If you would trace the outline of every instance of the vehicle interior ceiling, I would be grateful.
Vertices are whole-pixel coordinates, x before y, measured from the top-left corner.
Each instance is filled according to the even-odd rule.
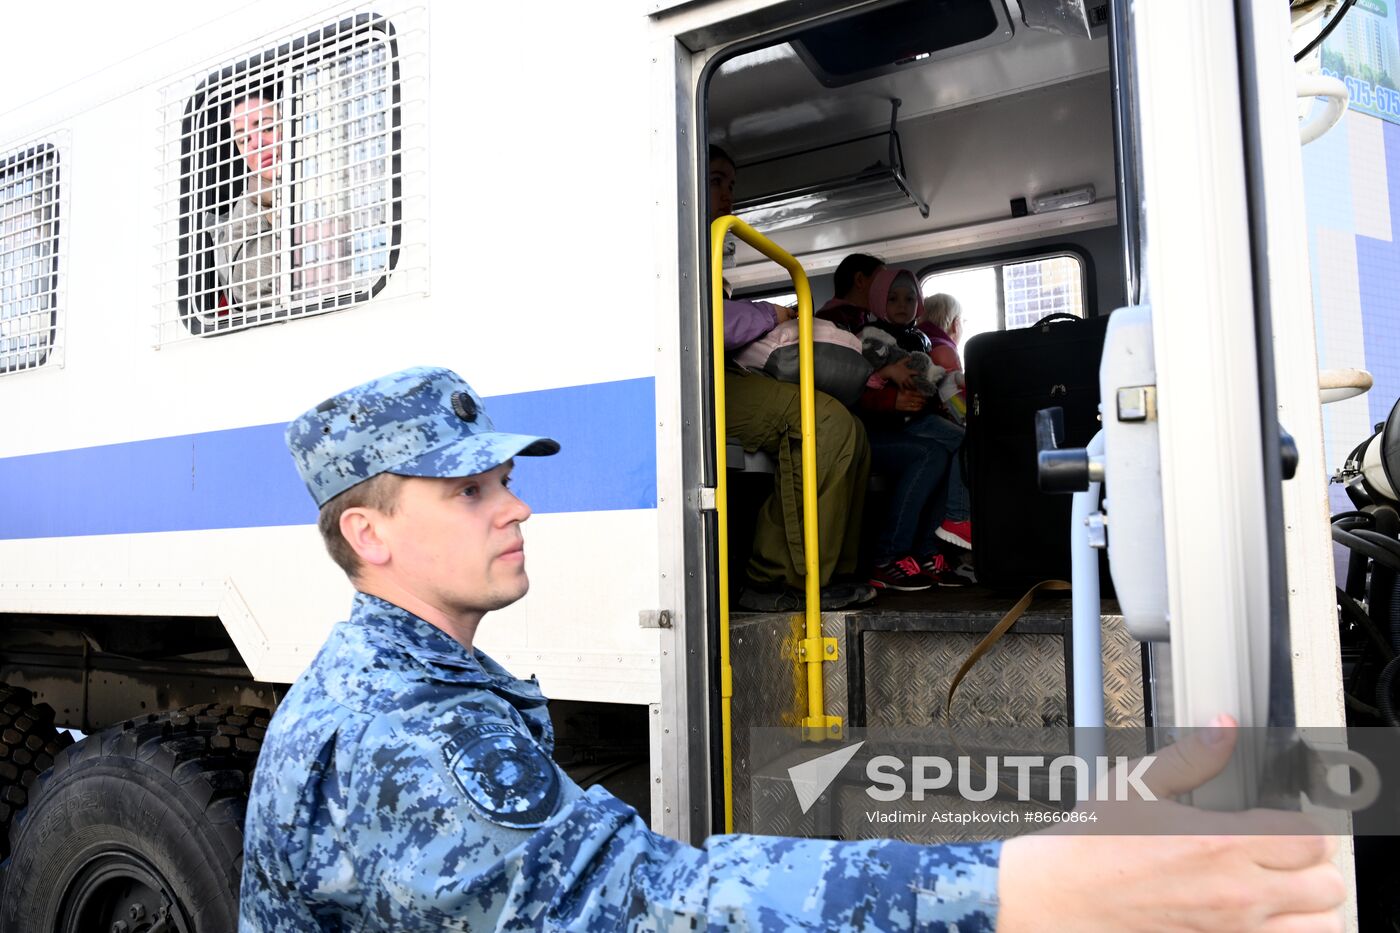
[[[1082,262],[1082,317],[1101,316],[1126,303],[1124,251],[1119,229],[1109,40],[1103,25],[1080,37],[1026,26],[1019,0],[903,0],[867,7],[834,23],[827,37],[804,29],[755,48],[740,48],[713,67],[703,95],[708,143],[721,146],[737,163],[735,211],[742,219],[757,201],[752,224],[801,262],[811,281],[814,310],[833,296],[833,272],[844,255],[865,251],[919,275],[979,267],[982,271],[926,284],[927,291],[948,291],[963,305],[963,345],[978,332],[1028,324],[1062,308],[1036,305],[1012,319],[1000,262],[1069,253]],[[735,296],[792,301],[787,272],[740,242],[724,274]],[[889,162],[892,100],[899,100],[895,122],[910,198],[897,190],[878,205],[828,192]],[[748,532],[742,509],[731,515],[729,556],[731,584],[742,580]],[[1031,205],[1038,196],[1093,186],[1092,202],[1065,207]],[[766,469],[730,443],[739,478]],[[967,10],[991,12],[996,23],[972,23],[968,30]],[[754,509],[770,488],[761,474],[755,476]],[[1028,13],[1051,6],[1046,0],[1025,0]],[[967,293],[979,275],[981,297]],[[1020,198],[1032,212],[1015,217]],[[764,203],[787,205],[766,216]],[[731,497],[747,488],[731,480]],[[855,58],[841,60],[842,42]],[[868,18],[883,11],[884,23]]]
[[[736,212],[745,217],[743,205],[807,186],[807,191],[889,161],[888,135],[893,107],[908,187],[929,209],[925,217],[915,199],[897,196],[877,210],[857,202],[803,219],[800,211],[788,210],[790,226],[755,226],[801,260],[811,279],[816,307],[831,297],[831,273],[844,254],[867,251],[915,272],[974,263],[979,259],[1074,249],[1085,263],[1085,316],[1108,312],[1124,302],[1124,272],[1117,216],[1109,40],[1102,25],[1088,38],[1026,27],[1018,0],[883,4],[842,21],[825,35],[819,27],[731,57],[717,67],[707,89],[708,141],[723,147],[737,162]],[[784,272],[741,243],[725,276],[739,297],[790,292]],[[1014,201],[1092,185],[1093,203],[1016,218]]]

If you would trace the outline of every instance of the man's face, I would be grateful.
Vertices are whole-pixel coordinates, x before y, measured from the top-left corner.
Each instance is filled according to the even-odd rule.
[[[230,116],[230,127],[234,141],[239,153],[244,159],[251,176],[256,176],[268,187],[275,185],[278,174],[278,162],[280,154],[281,128],[277,105],[273,102],[259,97],[250,97],[233,105]]]
[[[532,514],[529,508],[508,489],[512,461],[487,472],[460,479],[406,478],[400,487],[396,508],[378,527],[392,557],[386,569],[401,586],[441,609],[454,614],[489,611],[505,607],[524,596],[530,584],[525,570],[523,537],[519,526]]]
[[[857,272],[853,279],[853,285],[845,300],[859,308],[868,309],[870,300],[870,292],[875,276],[884,267],[880,266],[868,274]]]
[[[709,201],[711,212],[711,221],[732,213],[736,173],[734,165],[725,159],[713,159],[710,164],[709,177]]]

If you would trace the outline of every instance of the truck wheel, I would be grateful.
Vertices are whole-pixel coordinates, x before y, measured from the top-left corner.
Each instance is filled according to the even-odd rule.
[[[43,931],[123,931],[129,933],[225,933],[237,928],[239,884],[242,864],[242,828],[250,779],[268,719],[267,711],[246,707],[203,706],[132,720],[92,736],[61,752],[32,786],[29,805],[15,820],[11,832],[12,853],[0,899],[0,930]]]
[[[26,804],[29,787],[40,773],[50,767],[56,754],[74,742],[67,732],[60,733],[54,726],[54,710],[47,704],[35,704],[31,693],[26,689],[0,685],[0,862],[9,855],[8,830],[11,819]]]

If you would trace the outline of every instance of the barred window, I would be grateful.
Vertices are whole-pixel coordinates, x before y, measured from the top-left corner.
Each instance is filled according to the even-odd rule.
[[[0,159],[0,375],[30,369],[53,362],[60,335],[59,265],[60,255],[60,230],[59,151],[54,145],[47,143],[27,147]]]
[[[1076,257],[1069,254],[1004,264],[1001,269],[1003,285],[1006,330],[1030,326],[1049,314],[1065,313],[1084,318],[1082,262]]]
[[[1050,314],[1067,313],[1081,318],[1085,316],[1085,273],[1082,259],[1070,252],[1029,258],[979,264],[941,270],[922,276],[921,285],[925,299],[937,293],[946,293],[957,299],[962,312],[961,340],[965,341],[979,333],[1028,327]]]
[[[368,13],[346,18],[210,72],[187,99],[179,87],[167,96],[167,181],[163,197],[160,344],[190,336],[205,336],[332,310],[370,299],[383,288],[398,261],[402,215],[399,57],[396,31],[385,17]]]

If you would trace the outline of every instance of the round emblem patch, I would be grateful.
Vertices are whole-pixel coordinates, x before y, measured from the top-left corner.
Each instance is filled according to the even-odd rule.
[[[468,392],[458,391],[451,394],[451,403],[454,413],[462,420],[470,423],[476,420],[479,410],[473,398]]]
[[[492,822],[512,827],[529,828],[541,825],[552,816],[558,804],[561,790],[557,769],[547,755],[530,739],[504,724],[488,723],[471,726],[454,735],[444,749],[447,766],[454,780],[473,806]]]

